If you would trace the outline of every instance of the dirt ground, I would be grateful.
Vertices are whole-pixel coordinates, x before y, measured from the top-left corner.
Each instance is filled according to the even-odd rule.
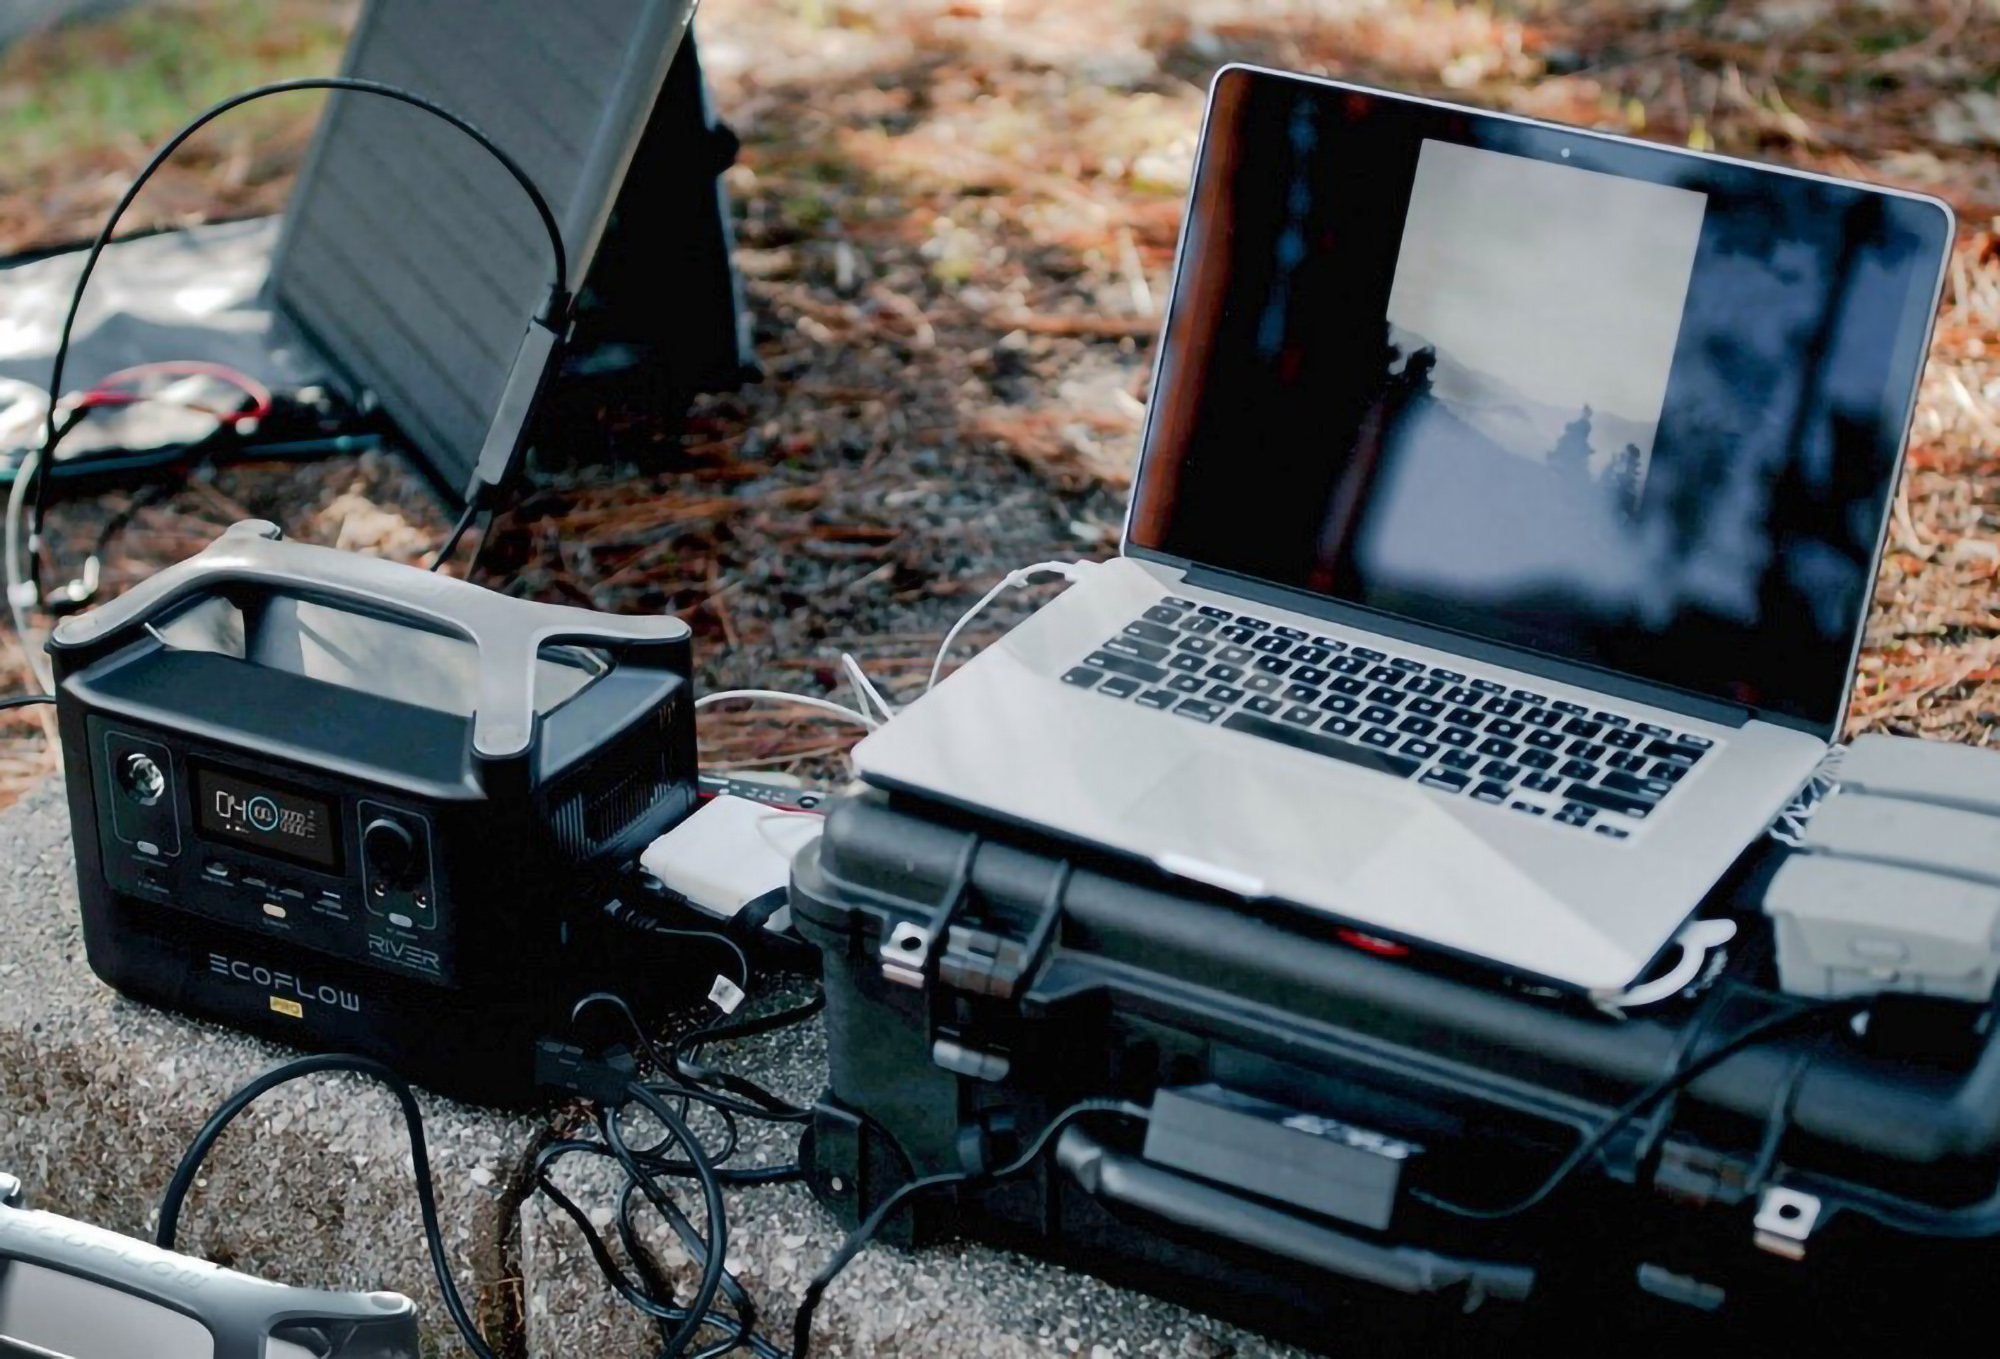
[[[483,557],[484,579],[512,591],[621,611],[676,610],[696,626],[705,687],[751,685],[834,693],[839,652],[851,651],[892,695],[912,696],[948,623],[1011,566],[1114,549],[1207,77],[1229,59],[1302,69],[1921,188],[1953,200],[1962,222],[1850,725],[1986,743],[1999,720],[2000,628],[1992,597],[2000,550],[2000,5],[1991,0],[1636,0],[1484,5],[1366,0],[1098,0],[717,0],[698,25],[718,104],[745,143],[730,180],[763,380],[739,392],[702,397],[684,419],[625,409],[558,436],[594,448],[614,428],[619,464],[535,490],[498,524]],[[396,458],[372,455],[300,467],[229,466],[140,511],[114,541],[107,568],[114,587],[143,577],[248,511],[280,518],[295,535],[415,560],[442,536],[444,511]],[[278,203],[307,132],[295,119],[192,159],[163,186],[159,211],[179,222]],[[145,145],[128,138],[82,157],[88,175],[0,178],[0,231],[14,250],[87,235]],[[705,713],[703,749],[711,763],[826,768],[856,732],[799,709]],[[15,790],[50,766],[37,725],[21,714],[0,729],[0,786]],[[85,544],[128,500],[119,492],[58,507],[71,541]],[[990,638],[1036,596],[1025,591],[974,630]]]

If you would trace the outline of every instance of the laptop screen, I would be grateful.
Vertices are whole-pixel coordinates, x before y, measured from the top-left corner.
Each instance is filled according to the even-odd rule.
[[[1128,526],[1129,546],[1833,728],[1838,724],[1951,235],[1950,214],[1935,202],[1269,73],[1230,69],[1216,80]]]

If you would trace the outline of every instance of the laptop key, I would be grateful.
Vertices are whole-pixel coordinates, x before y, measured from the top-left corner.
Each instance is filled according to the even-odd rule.
[[[1292,627],[1280,626],[1273,629],[1276,635],[1295,641],[1305,641],[1309,636],[1308,632]]]
[[[1600,772],[1598,766],[1585,761],[1572,759],[1562,765],[1559,772],[1566,778],[1583,781],[1594,780]]]
[[[1385,653],[1370,648],[1357,646],[1353,648],[1351,654],[1365,661],[1374,662],[1380,662],[1388,659]]]
[[[1184,616],[1182,607],[1171,607],[1166,604],[1158,604],[1146,610],[1142,617],[1155,624],[1171,625],[1180,621]]]
[[[1477,729],[1482,719],[1478,712],[1469,708],[1459,707],[1453,709],[1445,715],[1445,720],[1453,725]]]
[[[1439,748],[1435,742],[1413,737],[1404,741],[1399,748],[1403,753],[1419,759],[1428,759],[1437,754]]]
[[[1179,650],[1203,657],[1213,652],[1217,647],[1218,643],[1212,639],[1198,636],[1181,636],[1176,643]]]
[[[1635,729],[1615,729],[1605,733],[1604,740],[1607,745],[1624,750],[1634,750],[1645,743],[1645,738]]]
[[[1633,728],[1638,732],[1650,737],[1667,738],[1672,736],[1672,732],[1668,729],[1655,724],[1639,723]]]
[[[1508,760],[1516,754],[1517,747],[1513,742],[1497,738],[1489,738],[1480,742],[1476,748],[1478,753],[1495,759]]]
[[[1618,751],[1611,754],[1607,762],[1610,768],[1635,775],[1644,773],[1647,765],[1646,757],[1631,751]]]
[[[1387,749],[1394,747],[1399,738],[1392,732],[1378,727],[1370,727],[1363,731],[1360,738],[1363,744],[1373,747]]]
[[[1515,801],[1510,804],[1511,809],[1538,816],[1547,815],[1546,809],[1533,803],[1521,801]]]
[[[1704,752],[1698,749],[1659,739],[1654,739],[1645,747],[1646,753],[1656,759],[1692,765]]]
[[[1361,674],[1367,667],[1367,662],[1359,656],[1351,654],[1350,655],[1337,657],[1328,664],[1328,668],[1338,673],[1351,676]]]
[[[1416,716],[1433,718],[1441,716],[1445,709],[1445,705],[1437,700],[1428,698],[1414,698],[1405,705],[1405,711]]]
[[[1545,749],[1530,747],[1521,751],[1517,757],[1518,762],[1528,769],[1545,770],[1554,767],[1559,758],[1555,753]]]
[[[1532,707],[1523,712],[1522,720],[1529,725],[1541,728],[1549,728],[1558,725],[1562,719],[1560,714],[1547,707]]]
[[[1579,716],[1587,715],[1588,710],[1585,706],[1565,701],[1552,701],[1550,706],[1558,712],[1566,715]]]
[[[1649,776],[1671,782],[1678,782],[1687,773],[1687,766],[1675,762],[1658,761],[1649,772]]]
[[[1350,738],[1361,730],[1360,724],[1353,719],[1342,717],[1334,717],[1321,724],[1320,730],[1339,737]]]
[[[1604,745],[1579,739],[1571,742],[1567,748],[1567,753],[1579,760],[1596,761],[1603,759],[1607,749]]]
[[[1215,661],[1238,666],[1250,663],[1256,654],[1248,648],[1238,645],[1223,645],[1213,654]]]
[[[1224,705],[1232,705],[1242,700],[1245,696],[1245,691],[1226,684],[1215,684],[1210,687],[1205,696],[1210,701]]]
[[[1288,652],[1292,645],[1290,641],[1275,634],[1266,634],[1256,638],[1250,645],[1255,650],[1269,654],[1280,654]]]
[[[1201,672],[1205,667],[1205,658],[1189,653],[1176,653],[1166,662],[1170,669],[1187,673]]]
[[[1283,720],[1292,724],[1311,727],[1318,722],[1320,715],[1317,710],[1302,704],[1294,704],[1283,713]]]
[[[1486,779],[1473,788],[1471,796],[1476,800],[1491,803],[1502,803],[1510,796],[1511,790],[1506,784]]]
[[[1522,705],[1519,701],[1501,696],[1495,696],[1486,700],[1482,707],[1485,712],[1504,718],[1512,718],[1521,711]]]
[[[1318,666],[1330,659],[1331,653],[1328,649],[1312,645],[1303,645],[1293,648],[1292,657],[1301,664]]]
[[[1141,706],[1154,709],[1164,709],[1170,707],[1180,696],[1168,689],[1157,688],[1140,695],[1136,701]]]
[[[1254,631],[1240,624],[1231,624],[1219,628],[1216,634],[1218,638],[1229,643],[1241,646],[1249,643],[1257,636]]]
[[[1429,736],[1436,731],[1438,725],[1434,720],[1418,716],[1407,716],[1398,725],[1398,730],[1410,735],[1421,737]]]
[[[1330,671],[1312,665],[1300,665],[1293,671],[1293,679],[1299,683],[1320,686],[1326,684],[1331,677]]]
[[[1631,726],[1630,719],[1622,715],[1605,711],[1598,711],[1591,714],[1592,718],[1608,727],[1620,728]]]
[[[1607,823],[1599,823],[1593,827],[1594,832],[1612,839],[1629,839],[1630,831],[1624,828]]]
[[[1206,723],[1214,723],[1226,710],[1222,706],[1197,699],[1185,699],[1173,709],[1175,714]]]
[[[1427,675],[1412,672],[1404,682],[1404,688],[1412,694],[1428,697],[1440,693],[1445,686],[1443,682]]]
[[[1316,687],[1307,684],[1293,683],[1286,687],[1283,693],[1284,699],[1296,704],[1312,704],[1317,702],[1322,695]]]
[[[1200,615],[1226,621],[1233,617],[1231,610],[1211,605],[1201,605],[1197,610]]]
[[[1098,689],[1099,693],[1122,699],[1130,696],[1138,691],[1142,686],[1141,681],[1123,676],[1112,676],[1105,679]]]
[[[1332,694],[1321,700],[1319,705],[1323,710],[1342,715],[1352,714],[1360,705],[1360,700],[1354,697],[1342,694]]]
[[[1484,679],[1474,679],[1470,681],[1471,687],[1484,693],[1491,694],[1505,694],[1506,686],[1495,681]]]
[[[1522,689],[1511,690],[1511,697],[1525,703],[1538,705],[1548,702],[1546,696]]]
[[[1205,672],[1207,678],[1218,683],[1233,684],[1242,679],[1244,673],[1239,666],[1227,664],[1211,664]]]
[[[1363,708],[1358,717],[1365,722],[1380,725],[1386,725],[1395,721],[1398,715],[1394,709],[1379,705],[1371,705]]]
[[[1491,760],[1480,771],[1485,778],[1500,782],[1511,783],[1520,778],[1523,772],[1520,767],[1498,760]]]
[[[1589,740],[1598,737],[1604,728],[1599,723],[1580,717],[1574,717],[1563,725],[1562,730],[1569,735]]]
[[[1402,678],[1402,672],[1385,665],[1376,665],[1367,671],[1366,678],[1379,685],[1392,686],[1398,685]]]
[[[1090,688],[1106,675],[1104,671],[1086,666],[1076,666],[1065,672],[1061,677],[1063,683],[1082,688]]]
[[[1459,771],[1469,771],[1478,768],[1481,759],[1469,751],[1463,750],[1447,750],[1441,758],[1441,764],[1448,768]]]
[[[1284,705],[1278,700],[1265,695],[1253,695],[1245,701],[1244,708],[1253,713],[1266,716],[1276,716]]]
[[[1535,730],[1527,732],[1525,740],[1529,746],[1546,751],[1559,750],[1565,743],[1564,738],[1558,733],[1545,730]]]
[[[1387,707],[1399,707],[1404,696],[1402,691],[1386,685],[1378,685],[1367,695],[1371,702]]]
[[[1248,676],[1243,682],[1243,687],[1254,693],[1263,694],[1271,694],[1277,692],[1281,686],[1281,682],[1277,677],[1263,673],[1256,673]]]
[[[1572,802],[1620,814],[1635,819],[1642,819],[1652,811],[1656,803],[1580,782],[1573,782],[1565,788],[1563,795]]]
[[[1425,786],[1442,789],[1453,792],[1463,791],[1471,782],[1470,775],[1455,770],[1434,768],[1426,772],[1419,782]]]
[[[1225,728],[1271,739],[1298,749],[1325,755],[1356,765],[1407,778],[1422,769],[1422,762],[1396,753],[1359,746],[1322,733],[1239,712],[1230,715],[1222,724]]]
[[[1268,621],[1251,615],[1236,615],[1234,620],[1237,625],[1245,627],[1257,632],[1269,631],[1271,625]]]
[[[1091,669],[1125,676],[1156,684],[1166,677],[1167,672],[1159,667],[1136,659],[1099,650],[1084,659],[1083,666]]]
[[[1153,662],[1162,661],[1168,654],[1167,648],[1127,637],[1114,637],[1103,644],[1103,649]]]
[[[1197,607],[1194,601],[1176,597],[1165,597],[1162,602],[1167,606],[1183,610],[1191,610]]]
[[[1310,639],[1312,646],[1324,648],[1330,652],[1338,652],[1346,650],[1347,644],[1341,640],[1325,636],[1315,636]]]
[[[1650,801],[1657,801],[1672,790],[1673,784],[1664,780],[1637,778],[1617,770],[1608,770],[1599,779],[1599,787]]]
[[[1510,739],[1518,738],[1524,730],[1523,724],[1503,718],[1494,718],[1487,723],[1485,729],[1492,736]]]
[[[1186,631],[1193,634],[1205,636],[1218,631],[1218,622],[1215,618],[1197,617],[1183,623],[1182,627]]]
[[[1199,694],[1206,686],[1205,682],[1198,676],[1182,674],[1175,676],[1168,681],[1168,687],[1182,694]]]
[[[1458,684],[1448,689],[1443,693],[1442,698],[1448,703],[1461,706],[1474,704],[1480,701],[1481,696],[1477,691]]]
[[[1560,787],[1560,779],[1555,776],[1539,772],[1529,772],[1523,779],[1523,785],[1533,791],[1545,793],[1553,792]]]
[[[1456,726],[1446,726],[1438,734],[1439,741],[1445,745],[1455,747],[1469,747],[1479,739],[1476,732],[1468,728]]]
[[[1288,673],[1292,667],[1291,662],[1272,655],[1260,655],[1255,662],[1256,668],[1264,673],[1276,676],[1282,676]]]
[[[1358,697],[1367,693],[1369,688],[1366,682],[1354,676],[1343,676],[1333,679],[1327,687],[1333,692],[1344,695]]]
[[[1466,678],[1464,674],[1439,667],[1434,666],[1429,669],[1429,674],[1436,679],[1447,684],[1463,684]]]
[[[1397,657],[1391,659],[1389,663],[1392,667],[1406,671],[1422,672],[1426,668],[1423,663],[1409,658]]]

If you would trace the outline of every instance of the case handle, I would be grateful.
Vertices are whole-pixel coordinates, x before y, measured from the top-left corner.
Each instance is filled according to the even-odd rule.
[[[336,599],[401,616],[469,639],[480,652],[480,688],[474,722],[474,750],[483,760],[519,757],[531,745],[534,719],[534,663],[543,647],[568,643],[600,647],[640,661],[651,651],[665,668],[692,634],[680,618],[613,616],[575,607],[519,600],[464,581],[381,559],[283,539],[277,525],[250,519],[231,526],[210,546],[92,611],[62,620],[48,641],[51,652],[90,650],[116,643],[180,601],[232,584],[251,584],[286,593]]]
[[[1512,1300],[1527,1298],[1536,1277],[1529,1266],[1455,1258],[1415,1248],[1383,1246],[1330,1229],[1111,1149],[1074,1125],[1061,1134],[1056,1150],[1057,1163],[1094,1197],[1203,1233],[1245,1245],[1266,1254],[1409,1294],[1435,1294],[1465,1288],[1468,1311],[1488,1296]]]

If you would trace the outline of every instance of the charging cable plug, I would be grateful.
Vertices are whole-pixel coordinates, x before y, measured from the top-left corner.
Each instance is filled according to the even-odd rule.
[[[593,1056],[577,1045],[546,1038],[537,1041],[534,1054],[534,1075],[538,1087],[580,1097],[606,1108],[620,1108],[630,1101],[629,1089],[638,1078],[638,1064],[633,1052],[621,1046],[608,1048]]]
[[[1011,571],[974,604],[948,631],[933,663],[926,686],[926,692],[935,687],[941,676],[943,667],[952,647],[963,630],[998,597],[1009,589],[1019,588],[1044,575],[1059,575],[1072,584],[1080,581],[1099,564],[1085,559],[1069,562],[1045,561]]]

